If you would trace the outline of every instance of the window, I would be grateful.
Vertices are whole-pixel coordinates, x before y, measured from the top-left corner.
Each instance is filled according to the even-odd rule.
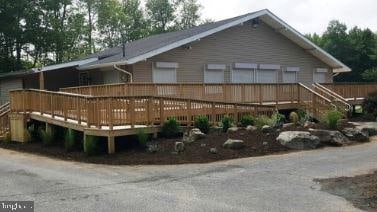
[[[315,69],[315,70],[313,74],[313,82],[316,83],[325,83],[326,81],[327,74],[328,70],[323,68],[319,68]]]
[[[298,67],[287,67],[285,71],[283,73],[283,82],[286,83],[296,83],[298,82],[297,77],[298,73],[300,70],[300,68]]]
[[[257,68],[257,64],[241,63],[236,63],[235,62],[234,67],[231,73],[231,81],[234,83],[253,83],[255,78],[255,69]]]
[[[277,70],[281,69],[280,68],[280,65],[268,64],[261,64],[259,65],[259,69],[257,72],[257,82],[260,83],[277,83]]]
[[[161,62],[157,62],[154,67],[153,70],[153,82],[156,83],[175,83],[177,82],[176,69],[178,68],[178,64],[177,63]]]
[[[205,69],[204,72],[204,82],[207,83],[224,83],[224,70],[226,69],[226,65],[218,64],[208,64]]]

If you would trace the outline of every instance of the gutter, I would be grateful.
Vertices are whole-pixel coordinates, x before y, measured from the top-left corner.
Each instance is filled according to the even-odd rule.
[[[114,69],[116,69],[116,70],[126,74],[129,76],[130,76],[130,82],[132,83],[133,82],[133,78],[132,73],[129,72],[125,70],[120,68],[119,66],[118,68],[116,64],[113,65]]]

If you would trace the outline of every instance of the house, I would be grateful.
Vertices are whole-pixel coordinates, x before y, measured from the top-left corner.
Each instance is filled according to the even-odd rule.
[[[8,88],[40,88],[50,90],[56,90],[60,88],[74,86],[130,82],[157,83],[295,83],[299,82],[309,85],[314,82],[325,83],[332,83],[333,75],[351,71],[351,69],[310,41],[267,9],[228,19],[191,28],[186,30],[155,35],[120,46],[90,55],[83,59],[62,64],[48,66],[22,77],[18,75],[13,77],[18,79],[4,85],[0,86],[2,90],[11,90]],[[0,83],[6,80],[0,76]],[[39,79],[40,83],[35,83],[35,79]],[[2,100],[8,98],[1,96]]]

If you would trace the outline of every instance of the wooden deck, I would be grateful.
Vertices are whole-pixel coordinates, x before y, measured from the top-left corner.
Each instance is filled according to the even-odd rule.
[[[85,135],[106,136],[109,142],[109,153],[114,146],[114,137],[136,134],[140,128],[144,128],[147,133],[157,133],[164,122],[170,118],[176,118],[182,126],[192,126],[196,116],[207,116],[212,124],[218,124],[224,116],[231,116],[236,123],[245,115],[270,115],[278,109],[290,109],[305,108],[314,117],[320,119],[329,109],[336,108],[349,110],[353,104],[358,104],[371,92],[377,91],[377,84],[314,84],[312,88],[299,83],[295,84],[147,84],[143,84],[120,84],[65,88],[58,92],[31,89],[25,90],[18,90],[10,92],[10,103],[7,110],[3,109],[5,114],[21,114],[27,118],[80,131]],[[9,121],[5,121],[4,130],[9,126]],[[4,116],[0,116],[0,121],[8,118]]]

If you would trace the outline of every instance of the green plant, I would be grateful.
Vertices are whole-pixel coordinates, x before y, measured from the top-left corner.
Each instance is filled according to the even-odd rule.
[[[70,129],[67,129],[64,138],[64,144],[66,151],[71,152],[69,151],[74,151],[76,149],[77,145],[76,138],[77,140],[76,132],[74,130]]]
[[[5,135],[4,142],[7,143],[11,143],[12,139],[11,141],[11,136],[10,132],[7,132]]]
[[[86,139],[84,139],[84,152],[89,156],[94,156],[98,154],[99,154],[99,137],[95,136],[86,135]]]
[[[180,134],[181,130],[180,125],[176,119],[175,118],[171,118],[163,124],[161,131],[162,136],[166,137],[167,138],[171,138],[176,137]]]
[[[325,122],[329,128],[334,129],[336,129],[338,127],[338,123],[339,121],[343,116],[343,115],[340,111],[336,110],[331,110],[327,112],[325,116]]]
[[[273,119],[265,115],[262,115],[258,117],[255,120],[255,125],[258,129],[262,129],[263,126],[267,125],[273,127],[275,123]]]
[[[296,112],[292,112],[289,114],[289,118],[290,122],[296,125],[299,123],[299,116]]]
[[[37,141],[41,139],[39,131],[38,132],[37,128],[35,124],[31,124],[27,129],[31,137],[31,141]]]
[[[372,92],[374,93],[370,93],[367,98],[363,101],[363,107],[362,105],[363,110],[365,113],[373,115],[375,119],[377,116],[377,92]]]
[[[145,131],[144,129],[139,129],[137,132],[137,137],[139,145],[143,147],[147,147],[146,146],[148,139],[149,136],[148,135]]]
[[[272,127],[276,127],[281,126],[283,125],[285,120],[285,116],[284,115],[279,113],[280,112],[276,112],[272,114],[271,118],[273,122]]]
[[[227,130],[231,127],[233,123],[233,119],[232,118],[228,116],[224,116],[222,120],[222,128],[223,132],[227,132]]]
[[[310,118],[307,112],[305,112],[307,111],[303,109],[299,109],[298,111],[297,109],[297,113],[299,118],[299,123],[304,124],[307,120],[308,122]]]
[[[246,127],[250,125],[254,125],[255,118],[250,115],[246,115],[242,117],[240,121],[240,123],[242,127]]]
[[[194,123],[194,127],[198,128],[202,132],[206,134],[208,133],[210,129],[210,125],[209,120],[207,116],[199,116],[195,118]]]
[[[49,130],[43,129],[41,127],[39,131],[40,137],[44,145],[49,146],[53,145],[54,140],[54,136],[52,131],[51,129]]]

